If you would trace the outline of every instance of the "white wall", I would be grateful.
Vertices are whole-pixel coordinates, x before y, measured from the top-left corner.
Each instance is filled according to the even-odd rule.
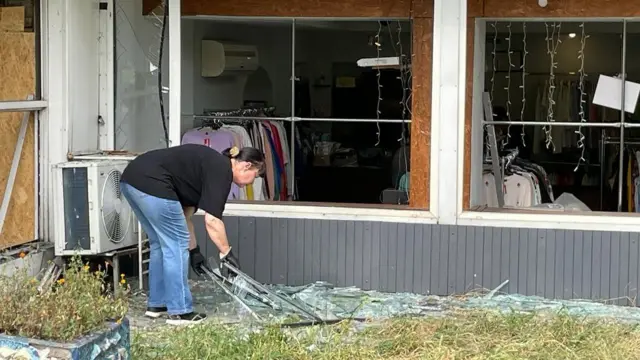
[[[251,96],[259,95],[271,100],[270,104],[276,107],[279,114],[286,116],[290,115],[291,37],[291,26],[284,24],[271,24],[267,26],[197,20],[183,20],[183,29],[187,26],[193,26],[193,33],[190,45],[186,45],[187,38],[183,38],[183,76],[192,76],[193,80],[192,93],[192,102],[183,95],[183,114],[189,114],[186,109],[191,108],[195,114],[200,114],[206,109],[233,109],[242,107],[245,99],[245,84],[253,84],[246,94]],[[257,46],[260,60],[260,64],[264,71],[258,73],[241,76],[213,78],[202,78],[201,73],[201,40],[223,40],[253,45]],[[189,92],[184,84],[183,89],[183,94]],[[260,100],[252,97],[245,100]],[[270,91],[263,90],[271,85]],[[268,80],[263,76],[268,74]]]

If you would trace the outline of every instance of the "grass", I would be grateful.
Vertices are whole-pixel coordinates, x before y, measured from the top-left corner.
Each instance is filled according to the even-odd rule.
[[[315,359],[324,360],[387,359],[640,359],[640,329],[635,326],[619,324],[603,321],[587,321],[561,314],[550,316],[523,314],[502,314],[486,311],[460,312],[448,318],[400,318],[372,324],[357,333],[349,323],[330,326],[291,330],[281,330],[275,326],[256,331],[243,333],[241,328],[210,323],[176,330],[175,328],[134,333],[132,358],[141,360],[154,359]]]

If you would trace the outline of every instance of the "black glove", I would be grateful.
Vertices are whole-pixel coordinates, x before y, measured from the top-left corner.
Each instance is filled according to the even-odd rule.
[[[194,247],[196,248],[190,250],[190,264],[192,268],[195,273],[201,276],[205,274],[204,269],[209,270],[205,257],[200,252],[199,246]]]
[[[225,266],[222,266],[225,262],[230,265],[239,270],[240,270],[239,261],[234,255],[231,248],[228,253],[220,258],[220,269],[221,275],[225,278],[229,279],[234,277],[237,275],[235,272],[231,271]]]

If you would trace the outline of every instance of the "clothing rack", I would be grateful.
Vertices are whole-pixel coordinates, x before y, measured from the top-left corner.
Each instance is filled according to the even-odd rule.
[[[286,121],[290,119],[271,116],[275,111],[275,107],[266,107],[264,108],[246,108],[231,110],[227,110],[207,111],[203,114],[197,115],[192,115],[194,119],[203,120],[203,122],[209,120],[236,120],[240,121],[242,120],[263,121],[267,120],[276,121]]]
[[[636,145],[640,146],[640,138],[627,138],[621,142],[619,137],[615,137],[605,136],[603,131],[601,140],[599,141],[600,149],[599,148],[600,156],[601,171],[600,178],[600,208],[603,209],[603,201],[605,178],[605,169],[606,145],[622,145],[623,149],[627,145]],[[622,179],[624,174],[624,170],[623,166],[619,166],[618,173],[618,198],[617,211],[622,212]],[[622,158],[623,154],[621,154]]]
[[[293,129],[293,122],[297,119],[290,117],[274,117],[276,107],[245,107],[245,108],[226,110],[205,110],[203,114],[195,115],[191,115],[194,120],[199,120],[199,124],[194,124],[196,128],[210,127],[217,130],[224,125],[237,125],[244,126],[254,121],[290,121]],[[292,169],[295,169],[295,138],[292,138],[289,158],[289,162]],[[290,176],[288,180],[288,185],[290,189],[295,189],[295,176]],[[295,190],[293,196],[295,199]]]
[[[260,108],[245,108],[229,110],[205,111],[205,116],[220,117],[257,117],[263,114],[269,116],[273,115],[275,111],[275,107],[264,107]]]

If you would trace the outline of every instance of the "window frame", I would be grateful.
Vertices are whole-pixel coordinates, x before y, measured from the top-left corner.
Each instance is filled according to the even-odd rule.
[[[457,225],[520,228],[535,228],[568,230],[636,232],[640,230],[640,218],[633,214],[613,212],[592,212],[570,213],[546,211],[536,211],[523,209],[513,210],[504,209],[498,211],[494,209],[486,209],[482,211],[476,211],[463,208],[464,175],[458,177],[457,202],[458,210]],[[459,150],[460,154],[458,164],[461,169],[464,165],[464,151],[471,151],[472,169],[478,158],[477,154],[483,147],[482,135],[480,135],[480,144],[478,148],[477,131],[481,134],[485,124],[478,126],[484,119],[482,106],[477,106],[476,102],[481,98],[485,86],[472,86],[472,112],[471,149],[465,149],[463,135],[460,143]],[[527,18],[510,19],[506,18],[484,18],[479,17],[467,19],[475,22],[474,41],[474,70],[472,75],[476,84],[477,68],[484,69],[485,49],[478,51],[478,45],[485,45],[487,23],[495,21],[503,22],[508,21],[521,22]],[[529,20],[531,21],[542,22],[546,20],[551,21],[591,22],[606,21],[618,21],[622,23],[631,19],[623,18],[557,18],[549,19],[536,17]],[[459,129],[465,129],[465,116],[459,118],[457,125]],[[470,187],[473,188],[473,176],[475,172],[471,171]],[[629,128],[638,126],[621,126]],[[480,76],[483,80],[485,76]]]
[[[326,219],[367,219],[379,221],[413,221],[429,223],[435,223],[437,218],[431,210],[421,210],[405,206],[406,210],[394,209],[384,204],[379,204],[375,209],[359,204],[340,203],[342,204],[317,203],[302,205],[295,202],[282,201],[275,204],[265,204],[261,202],[240,202],[230,201],[226,206],[225,216],[256,216],[279,217],[296,217]],[[181,0],[168,0],[169,64],[169,137],[171,146],[179,145],[181,139],[180,132],[183,116],[181,109],[181,78],[182,36],[181,29],[182,25]],[[292,72],[295,68],[295,19],[306,19],[300,16],[299,18],[292,18],[292,48]],[[292,116],[288,118],[292,125],[299,119],[294,119],[295,99],[292,99]],[[434,184],[431,180],[430,197],[434,198]],[[314,118],[302,118],[298,121],[314,121]],[[434,150],[434,140],[431,144],[431,154],[437,154]],[[353,120],[355,119],[334,119],[338,121]],[[359,20],[378,20],[370,18],[363,18]],[[403,122],[410,123],[411,119]],[[430,168],[433,169],[433,161]],[[202,214],[201,210],[196,214]],[[429,205],[433,204],[433,199]],[[320,20],[324,18],[316,18]]]

